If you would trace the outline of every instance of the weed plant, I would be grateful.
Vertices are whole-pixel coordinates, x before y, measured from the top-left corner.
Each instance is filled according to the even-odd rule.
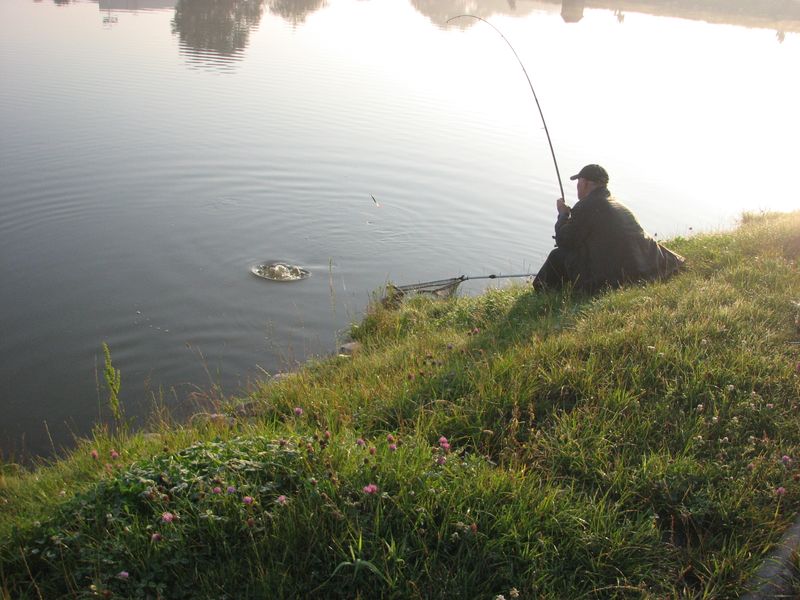
[[[99,429],[65,458],[28,471],[7,463],[0,473],[0,588],[5,598],[517,598],[737,598],[800,509],[799,347],[800,213],[786,215],[745,215],[738,230],[677,239],[669,244],[688,258],[688,270],[670,281],[616,290],[590,297],[513,287],[442,302],[419,297],[392,311],[375,303],[351,334],[363,347],[355,356],[322,359],[279,381],[262,383],[247,398],[229,399],[219,411],[251,415],[136,433]]]

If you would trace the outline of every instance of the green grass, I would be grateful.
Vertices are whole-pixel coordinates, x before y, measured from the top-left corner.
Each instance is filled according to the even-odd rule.
[[[263,598],[267,597],[394,598],[676,598],[736,598],[800,509],[800,455],[798,341],[800,213],[745,216],[738,230],[674,240],[669,245],[688,258],[689,269],[669,282],[625,288],[594,297],[538,292],[519,286],[444,302],[415,297],[396,311],[374,305],[351,333],[364,347],[356,356],[324,359],[279,382],[263,382],[248,398],[228,399],[218,410],[233,413],[243,403],[254,416],[184,426],[163,424],[149,435],[100,429],[63,459],[28,470],[5,464],[0,471],[0,588],[4,598]]]

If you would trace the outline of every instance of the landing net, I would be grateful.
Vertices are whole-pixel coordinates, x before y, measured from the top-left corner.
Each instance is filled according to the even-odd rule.
[[[387,284],[384,300],[391,302],[402,300],[405,296],[413,294],[425,294],[440,298],[448,298],[453,296],[462,282],[473,279],[491,279],[525,277],[535,277],[536,273],[523,273],[525,274],[501,275],[493,274],[493,275],[470,277],[462,275],[458,277],[398,286],[391,283]]]
[[[421,293],[431,295],[440,298],[448,298],[454,295],[460,284],[467,279],[464,275],[459,277],[399,286],[389,283],[386,287],[386,297],[394,299],[399,299],[411,294]]]

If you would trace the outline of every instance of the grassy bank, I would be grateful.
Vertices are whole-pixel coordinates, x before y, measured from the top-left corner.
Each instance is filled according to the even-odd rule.
[[[325,597],[342,598],[735,598],[800,509],[800,388],[798,332],[800,213],[746,217],[738,230],[675,240],[669,245],[688,258],[689,270],[666,283],[632,287],[589,299],[564,293],[535,293],[523,286],[442,302],[416,298],[394,311],[375,306],[352,332],[363,348],[353,356],[328,358],[220,408],[235,417],[210,419],[193,427],[163,425],[150,435],[98,432],[63,460],[28,473],[6,464],[0,477],[0,589],[6,598],[116,597],[209,598]]]

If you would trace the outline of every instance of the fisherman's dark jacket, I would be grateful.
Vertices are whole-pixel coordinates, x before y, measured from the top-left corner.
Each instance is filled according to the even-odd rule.
[[[660,245],[644,231],[631,211],[613,198],[607,187],[599,187],[574,205],[569,215],[560,216],[555,226],[556,245],[564,252],[564,266],[568,277],[580,289],[591,292],[606,286],[616,287],[627,282],[652,280],[667,277],[679,270],[684,261],[682,257]]]

